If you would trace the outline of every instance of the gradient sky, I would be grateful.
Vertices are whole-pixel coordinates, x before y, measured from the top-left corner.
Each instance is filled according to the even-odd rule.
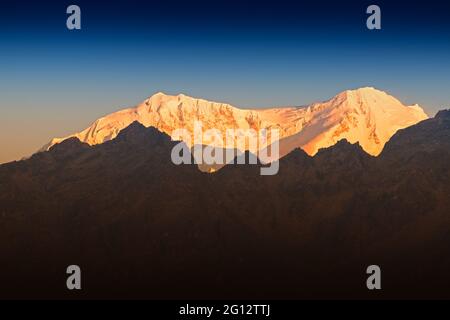
[[[158,91],[174,94],[179,93],[232,104],[241,107],[262,107],[284,105],[301,105],[329,99],[342,90],[365,86],[373,86],[388,92],[407,104],[420,103],[431,117],[440,109],[450,106],[450,5],[448,1],[371,1],[320,1],[319,5],[306,1],[226,1],[220,0],[198,1],[56,1],[2,1],[0,5],[0,164],[33,153],[52,138],[81,131],[102,115],[136,104]],[[382,9],[382,30],[372,32],[366,28],[366,7],[377,3]],[[82,31],[69,31],[66,27],[66,7],[71,4],[80,5],[82,14]]]

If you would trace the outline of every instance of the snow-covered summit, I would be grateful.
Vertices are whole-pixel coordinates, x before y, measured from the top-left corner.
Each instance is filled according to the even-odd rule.
[[[283,156],[299,146],[312,156],[321,148],[333,145],[343,138],[352,143],[358,142],[365,151],[373,155],[378,155],[392,135],[398,130],[413,125],[428,117],[419,105],[407,106],[391,95],[371,87],[344,91],[327,101],[313,104],[303,107],[290,107],[266,109],[240,109],[226,103],[215,102],[191,97],[183,94],[169,95],[159,92],[153,95],[135,107],[122,110],[103,117],[95,121],[91,126],[80,132],[64,138],[55,138],[41,149],[46,151],[52,146],[70,137],[76,137],[82,141],[91,145],[99,144],[115,138],[121,130],[136,121],[147,127],[152,126],[170,135],[176,129],[184,128],[193,133],[194,121],[202,121],[203,130],[214,128],[219,130],[224,134],[227,129],[252,129],[256,130],[276,128],[280,130],[280,155]]]

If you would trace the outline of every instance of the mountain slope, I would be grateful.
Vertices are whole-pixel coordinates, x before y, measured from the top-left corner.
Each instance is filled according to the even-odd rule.
[[[310,155],[315,154],[319,149],[331,146],[343,138],[352,143],[358,142],[365,152],[375,156],[381,153],[386,142],[400,129],[408,127],[428,118],[424,111],[417,105],[407,107],[395,98],[381,91],[371,88],[363,88],[355,90],[349,90],[339,94],[327,102],[314,104],[309,107],[312,111],[303,130],[294,135],[280,139],[280,155],[288,154],[294,147],[301,147]]]
[[[27,160],[0,166],[0,277],[1,284],[0,297],[71,298],[74,293],[65,289],[65,267],[75,263],[82,267],[84,288],[80,294],[85,298],[159,298],[188,299],[203,298],[248,299],[347,298],[448,298],[450,281],[448,248],[450,244],[450,135],[450,112],[440,112],[436,117],[398,132],[378,158],[365,153],[359,144],[342,141],[311,156],[297,148],[281,159],[279,174],[261,177],[258,165],[228,165],[213,175],[202,173],[193,165],[174,165],[169,159],[174,142],[165,134],[154,128],[146,128],[136,122],[121,131],[116,139],[91,147],[73,137]],[[365,288],[366,267],[371,264],[381,265],[383,290],[375,295]]]
[[[299,146],[311,155],[315,154],[319,149],[333,145],[341,139],[346,139],[352,143],[358,142],[365,151],[372,155],[378,155],[392,135],[399,129],[407,127],[427,118],[427,116],[419,106],[406,106],[392,96],[373,88],[362,88],[355,90],[349,90],[339,94],[331,100],[302,107],[245,110],[236,108],[228,104],[212,102],[183,95],[173,96],[157,93],[134,108],[119,111],[98,119],[88,128],[71,136],[91,145],[103,143],[116,137],[120,131],[136,120],[147,127],[152,126],[170,135],[174,130],[184,128],[188,130],[192,137],[195,121],[201,121],[203,130],[215,128],[220,131],[225,138],[226,129],[253,129],[257,131],[264,129],[279,129],[281,157]],[[54,139],[41,150],[47,150],[52,146],[68,138]],[[196,144],[223,146],[213,141],[204,141]],[[184,141],[192,147],[193,141]]]

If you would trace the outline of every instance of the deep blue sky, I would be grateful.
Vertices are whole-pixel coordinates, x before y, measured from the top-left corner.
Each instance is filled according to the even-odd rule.
[[[343,90],[363,86],[373,86],[389,92],[407,104],[420,103],[431,116],[440,108],[450,106],[450,6],[447,1],[315,1],[259,1],[230,0],[184,1],[15,1],[0,1],[0,163],[33,151],[52,137],[79,131],[104,114],[135,104],[156,92],[181,93],[245,107],[260,107],[280,105],[300,105],[327,99]],[[366,7],[377,3],[382,9],[382,30],[372,32],[366,28]],[[71,4],[80,5],[82,13],[82,31],[66,30],[66,7]]]

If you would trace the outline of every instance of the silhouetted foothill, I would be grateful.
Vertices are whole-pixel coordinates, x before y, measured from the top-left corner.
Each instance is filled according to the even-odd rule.
[[[438,111],[438,112],[435,117],[437,119],[450,119],[450,109],[446,109],[448,110],[442,110]]]
[[[118,133],[117,137],[117,141],[135,144],[143,144],[147,145],[160,144],[170,144],[171,138],[166,134],[161,132],[153,127],[146,127],[137,121],[134,121],[133,123]]]
[[[450,257],[447,250],[450,245],[450,129],[447,111],[395,134],[379,157],[367,155],[359,145],[342,141],[310,158],[303,150],[295,149],[280,160],[280,171],[274,176],[260,176],[259,165],[228,165],[213,174],[201,172],[196,165],[174,165],[171,161],[171,149],[178,143],[152,127],[147,128],[136,122],[120,132],[116,139],[91,147],[74,139],[67,140],[26,160],[0,166],[0,253],[1,297],[64,298],[74,297],[65,288],[65,268],[74,263],[81,266],[83,278],[82,298],[230,298],[272,299],[321,298],[371,298],[375,296],[365,288],[365,270],[369,264],[381,265],[383,289],[376,294],[376,298],[450,298]]]
[[[74,137],[65,140],[58,144],[51,147],[50,150],[54,154],[67,154],[88,148],[89,148],[89,145],[80,141],[78,138]]]
[[[450,146],[450,111],[446,110],[438,112],[435,118],[424,120],[414,126],[404,129],[398,131],[385,146],[382,156],[387,157],[395,153],[398,157],[409,158],[421,152],[426,152],[430,153],[435,152],[441,152],[448,153]]]

